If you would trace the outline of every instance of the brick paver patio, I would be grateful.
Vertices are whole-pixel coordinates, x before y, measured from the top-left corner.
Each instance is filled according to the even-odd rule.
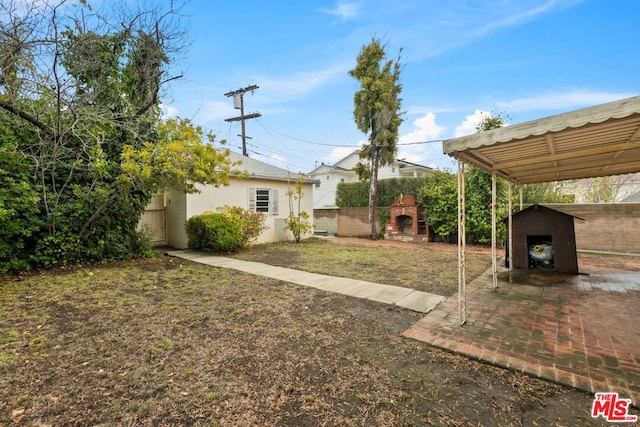
[[[543,271],[525,271],[501,272],[498,287],[494,291],[489,272],[467,285],[467,320],[465,326],[459,327],[458,296],[451,296],[402,335],[496,365],[520,371],[589,392],[616,391],[622,397],[631,399],[637,408],[640,402],[640,273],[586,266],[585,273],[577,276],[560,275]]]

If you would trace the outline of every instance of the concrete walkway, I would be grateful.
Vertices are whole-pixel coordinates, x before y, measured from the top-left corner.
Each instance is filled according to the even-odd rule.
[[[212,266],[237,270],[255,275],[267,277],[313,288],[394,305],[422,313],[427,313],[434,309],[445,297],[407,288],[333,276],[325,275],[241,260],[226,257],[214,256],[201,252],[189,250],[167,251],[168,256],[173,256]]]

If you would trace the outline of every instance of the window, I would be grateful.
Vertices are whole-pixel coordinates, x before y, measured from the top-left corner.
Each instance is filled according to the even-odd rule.
[[[270,191],[266,189],[256,189],[256,211],[260,212],[269,213],[270,197]]]
[[[277,201],[277,190],[260,188],[248,188],[248,207],[249,211],[264,212],[262,213],[276,215],[278,214]]]

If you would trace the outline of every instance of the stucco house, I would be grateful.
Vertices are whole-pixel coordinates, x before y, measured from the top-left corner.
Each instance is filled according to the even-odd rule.
[[[299,175],[240,154],[231,152],[231,160],[242,162],[236,169],[247,171],[248,177],[230,177],[230,186],[220,187],[197,185],[199,193],[190,194],[173,190],[157,197],[150,205],[141,222],[146,224],[157,223],[151,227],[157,235],[164,238],[164,243],[178,249],[188,248],[188,240],[185,228],[185,221],[189,218],[207,211],[216,212],[217,208],[225,205],[238,206],[251,211],[265,212],[267,229],[259,236],[258,243],[292,240],[294,235],[284,230],[285,218],[289,216],[289,200],[286,194],[298,179]],[[310,215],[309,221],[313,224],[313,191],[314,181],[307,179],[303,186],[304,194],[301,203],[301,209]],[[164,211],[164,234],[158,229],[163,221],[159,213]]]
[[[344,158],[333,165],[327,165],[323,163],[318,167],[309,173],[309,177],[316,181],[313,196],[313,204],[314,208],[318,209],[336,206],[336,191],[339,183],[350,182],[356,182],[360,179],[354,169],[360,160],[358,149]],[[396,159],[392,164],[379,168],[378,175],[378,180],[394,178],[415,177],[424,177],[434,172],[434,169],[406,161],[401,159]]]

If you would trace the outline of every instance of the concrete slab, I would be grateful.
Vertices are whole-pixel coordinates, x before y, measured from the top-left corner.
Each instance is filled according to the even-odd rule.
[[[439,296],[417,291],[407,288],[333,276],[325,275],[259,263],[212,255],[191,250],[167,251],[167,255],[178,257],[220,268],[226,268],[283,281],[327,291],[389,304],[393,304],[419,312],[426,313],[445,298]]]
[[[316,276],[310,277],[306,285],[312,287],[322,290],[333,292],[342,287],[344,282],[344,278],[323,275],[317,274]]]
[[[210,256],[210,255],[202,252],[189,250],[182,250],[178,251],[173,251],[165,253],[167,254],[167,255],[186,259],[190,260],[204,258]]]
[[[375,285],[368,288],[357,296],[363,298],[389,304],[394,304],[414,291],[412,289],[395,286],[374,284]]]
[[[428,313],[432,310],[435,309],[438,304],[445,300],[445,297],[420,291],[413,291],[403,298],[395,303],[398,306],[422,313]]]
[[[339,293],[345,295],[357,297],[367,291],[371,287],[371,283],[369,282],[355,280],[343,279],[343,280],[330,286],[323,288],[323,290],[331,292]]]

